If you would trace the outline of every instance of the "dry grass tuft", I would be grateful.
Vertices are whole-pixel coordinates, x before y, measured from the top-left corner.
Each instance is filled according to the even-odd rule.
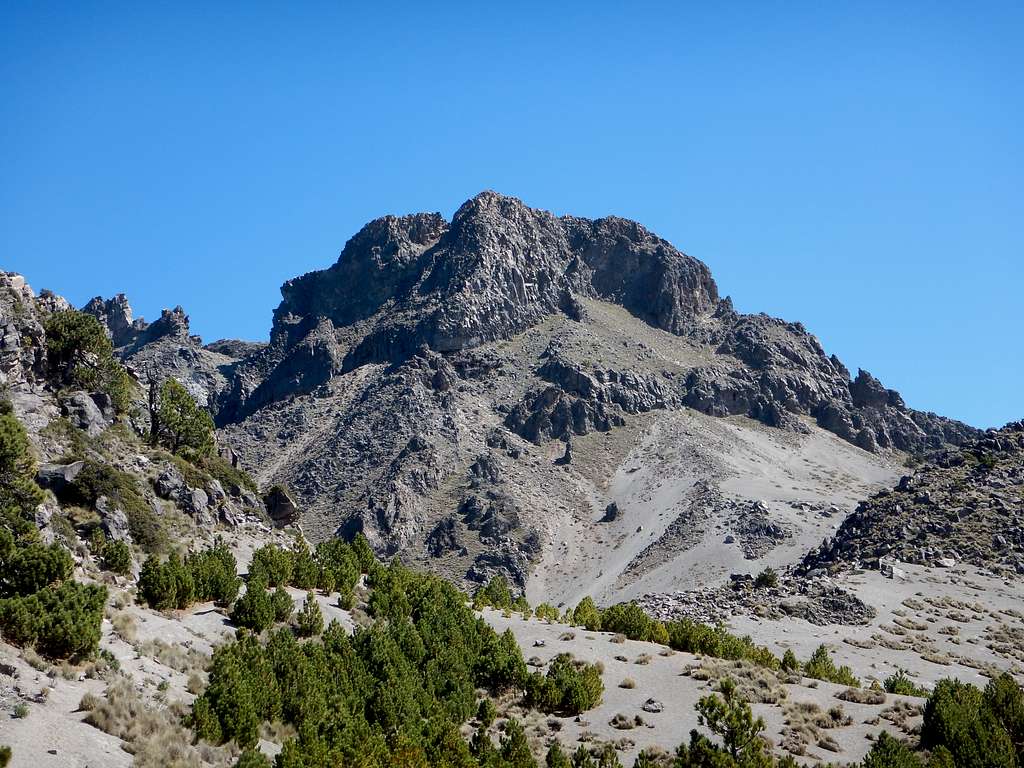
[[[188,673],[205,670],[209,660],[207,656],[193,648],[179,643],[171,644],[159,639],[153,639],[133,646],[139,655],[151,658],[167,667],[183,673]]]
[[[634,689],[636,686],[636,682],[632,678],[626,677],[619,683],[619,687],[625,689]]]
[[[119,611],[112,616],[111,621],[113,631],[126,642],[130,644],[134,644],[137,637],[137,624],[135,618],[132,614],[123,611]]]
[[[880,705],[885,703],[887,697],[884,691],[862,688],[848,688],[835,694],[836,698],[858,704],[875,705]]]
[[[134,755],[133,766],[137,768],[156,768],[160,766],[173,766],[177,768],[200,768],[206,763],[223,766],[233,757],[228,750],[207,745],[202,751],[191,744],[193,734],[181,724],[185,709],[179,705],[161,707],[147,704],[127,678],[120,678],[108,686],[103,698],[88,693],[82,698],[79,709],[87,712],[85,722],[122,740],[126,751]]]

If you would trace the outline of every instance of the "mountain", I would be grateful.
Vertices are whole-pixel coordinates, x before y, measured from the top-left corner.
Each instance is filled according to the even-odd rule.
[[[703,264],[631,220],[556,217],[491,191],[468,200],[448,222],[439,213],[377,218],[349,240],[335,265],[285,282],[266,347],[233,341],[202,346],[179,307],[150,325],[132,319],[123,297],[93,300],[85,309],[105,322],[123,358],[139,375],[176,375],[214,412],[223,440],[261,483],[287,485],[299,501],[303,529],[313,540],[363,531],[379,553],[420,562],[453,578],[479,581],[501,571],[533,595],[569,600],[590,589],[612,597],[674,587],[687,578],[724,578],[731,568],[749,568],[753,550],[793,557],[832,531],[828,514],[837,514],[898,476],[898,454],[958,445],[979,435],[971,426],[913,409],[864,370],[853,377],[801,324],[736,312]],[[575,587],[537,564],[567,563]],[[709,571],[697,563],[711,548],[726,567]],[[754,531],[742,510],[758,504]]]

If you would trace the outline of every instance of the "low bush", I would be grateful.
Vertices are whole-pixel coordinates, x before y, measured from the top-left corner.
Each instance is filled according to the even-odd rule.
[[[811,657],[803,666],[803,674],[808,677],[851,687],[860,687],[860,680],[855,677],[849,667],[844,665],[837,668],[825,645],[821,645],[814,652]]]
[[[117,574],[126,575],[131,572],[133,559],[130,546],[126,542],[118,540],[104,542],[100,555],[103,568]]]
[[[231,614],[231,619],[237,626],[249,629],[258,633],[272,626],[276,617],[275,606],[268,592],[266,582],[250,580],[243,596],[237,599]]]
[[[564,653],[554,656],[545,675],[536,672],[531,675],[527,686],[528,701],[542,711],[571,715],[577,715],[596,706],[600,701],[604,690],[598,666],[574,660],[571,654]]]
[[[50,585],[32,595],[0,599],[0,626],[5,640],[19,646],[34,646],[38,652],[50,658],[61,659],[77,659],[91,657],[97,649],[101,633],[101,625],[107,594],[106,588],[98,585],[69,581],[56,585]]]
[[[314,593],[308,592],[302,608],[298,614],[296,622],[296,632],[301,637],[312,637],[318,635],[323,631],[324,623],[322,613]]]
[[[183,561],[173,552],[163,563],[157,555],[150,555],[143,564],[140,574],[138,587],[140,595],[149,606],[158,610],[185,609],[195,602],[213,601],[222,606],[228,606],[235,600],[240,586],[240,580],[236,574],[236,562],[232,552],[219,540],[212,548],[190,555]]]
[[[883,682],[884,690],[890,693],[901,695],[921,697],[926,697],[930,694],[928,690],[915,684],[912,679],[906,671],[907,670],[899,669],[895,673],[887,677]]]

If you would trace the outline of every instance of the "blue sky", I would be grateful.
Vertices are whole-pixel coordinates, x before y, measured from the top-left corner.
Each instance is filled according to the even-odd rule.
[[[559,213],[633,217],[706,263],[741,311],[762,311],[802,322],[853,369],[864,366],[910,403],[985,427],[1024,417],[1022,149],[1024,145],[1024,11],[1019,3],[490,3],[454,4],[180,3],[7,3],[0,4],[0,264],[83,305],[90,296],[126,292],[137,312],[153,319],[163,306],[184,305],[203,338],[265,338],[283,280],[333,263],[346,240],[366,221],[382,214],[438,210],[447,215],[481,189],[492,188]]]

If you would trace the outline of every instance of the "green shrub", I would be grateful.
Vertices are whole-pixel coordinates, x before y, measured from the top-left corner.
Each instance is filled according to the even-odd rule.
[[[887,732],[882,730],[862,764],[862,768],[921,768],[921,762],[908,746]]]
[[[755,579],[755,587],[759,589],[766,588],[775,588],[778,584],[778,575],[771,567],[767,567],[759,573]]]
[[[101,625],[107,594],[106,587],[69,581],[56,586],[49,586],[32,595],[21,597],[13,597],[0,600],[0,630],[8,642],[22,646],[33,645],[43,655],[54,659],[87,658],[95,654],[101,635]]]
[[[301,637],[312,637],[318,635],[322,632],[324,626],[324,622],[321,610],[313,592],[311,591],[307,593],[304,604],[297,617],[297,634]]]
[[[507,580],[502,576],[498,575],[493,577],[487,584],[479,589],[474,596],[474,607],[488,606],[499,609],[511,609],[513,605],[513,598]]]
[[[122,575],[126,575],[131,572],[132,562],[132,555],[130,546],[125,541],[115,540],[104,543],[101,552],[101,560],[104,569]]]
[[[293,569],[293,554],[287,550],[272,544],[268,544],[255,551],[250,564],[248,576],[249,580],[263,581],[269,586],[274,587],[286,585],[290,582]]]
[[[12,758],[12,749],[8,746],[0,746],[0,768],[7,768]]]
[[[489,697],[481,700],[477,710],[476,719],[485,727],[490,727],[494,722],[497,715],[497,711],[494,703]]]
[[[103,392],[110,396],[117,411],[122,413],[127,411],[136,392],[135,386],[123,367],[114,357],[111,343],[99,321],[91,315],[73,310],[52,313],[44,322],[48,371],[51,379],[59,385]]]
[[[69,579],[73,570],[73,559],[64,547],[56,543],[47,545],[34,541],[16,545],[12,535],[7,531],[0,529],[0,597],[20,596],[31,595],[51,584]]]
[[[258,633],[268,628],[273,624],[275,617],[275,608],[267,589],[266,582],[250,580],[244,595],[236,600],[231,616],[232,620],[237,626],[253,630]]]
[[[584,597],[577,605],[572,613],[572,624],[578,626],[582,626],[591,631],[599,631],[602,627],[602,617],[593,600],[589,597]]]
[[[1017,764],[1017,749],[1001,718],[1001,712],[993,711],[992,704],[999,700],[999,694],[990,697],[974,686],[956,680],[944,679],[937,684],[926,705],[921,732],[921,745],[928,750],[943,747],[948,750],[957,768],[1014,768]]]
[[[724,626],[714,626],[702,624],[685,619],[666,623],[670,646],[674,650],[732,660],[745,659],[770,669],[779,669],[780,660],[766,648],[755,644],[749,636],[741,638],[728,632]]]
[[[182,384],[173,378],[168,378],[161,385],[156,409],[151,412],[152,436],[154,441],[167,448],[174,453],[185,453],[197,457],[208,457],[212,455],[214,446],[214,423],[209,413],[198,405],[194,398]]]
[[[727,677],[719,684],[719,693],[702,697],[697,704],[698,718],[699,723],[721,738],[726,752],[732,760],[741,765],[764,765],[768,759],[765,751],[765,745],[760,736],[765,727],[764,720],[759,717],[755,718],[749,704],[740,695],[734,681]]]
[[[917,686],[909,676],[906,671],[898,668],[897,672],[887,677],[883,682],[884,690],[890,693],[901,695],[921,697],[926,697],[930,694],[927,689]]]
[[[213,547],[189,556],[186,560],[186,566],[191,574],[194,584],[196,601],[213,601],[218,605],[226,607],[233,603],[239,592],[241,580],[237,575],[237,565],[235,557],[224,543],[218,539]]]
[[[860,687],[860,680],[855,677],[848,666],[836,667],[825,645],[821,645],[814,652],[811,657],[803,666],[803,674],[808,677],[851,687]]]
[[[43,491],[34,482],[36,469],[27,434],[23,426],[12,413],[10,403],[0,399],[0,523],[18,536],[35,532],[34,513],[44,497]]]
[[[556,712],[568,715],[577,715],[598,705],[604,690],[600,670],[597,666],[573,660],[571,654],[563,653],[557,655],[550,663],[546,676],[536,672],[531,675],[528,685],[528,701],[539,709],[545,712]]]
[[[667,635],[664,627],[660,623],[649,616],[634,602],[615,604],[600,613],[600,626],[602,631],[624,634],[629,639],[655,642],[663,638],[667,640]]]
[[[560,620],[560,615],[558,609],[549,603],[544,602],[535,607],[534,613],[537,618],[541,620],[556,623]]]
[[[291,617],[294,611],[294,602],[290,595],[284,587],[278,586],[271,594],[270,600],[276,622],[287,622]]]
[[[792,649],[787,649],[783,656],[779,667],[784,671],[789,672],[793,672],[798,670],[800,666],[798,659]]]

